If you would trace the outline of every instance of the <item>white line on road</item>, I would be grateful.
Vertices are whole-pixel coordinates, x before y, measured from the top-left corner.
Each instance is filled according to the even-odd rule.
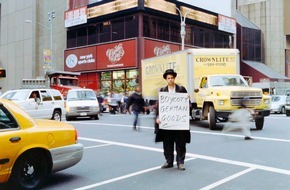
[[[154,167],[144,170],[143,170],[129,174],[114,178],[100,182],[86,186],[75,189],[73,190],[85,190],[100,186],[114,182],[128,178],[136,176],[142,174],[153,171],[161,168],[159,167],[161,166],[156,166],[158,167]],[[184,161],[192,160],[196,158],[189,158],[191,159],[187,159]]]
[[[207,132],[192,130],[189,131],[192,133],[202,134],[209,135],[224,136],[233,137],[244,138],[244,136],[243,135],[229,134],[221,133],[211,132]],[[290,139],[289,139],[271,138],[255,136],[251,136],[255,139],[271,141],[284,142],[290,143]],[[110,126],[123,127],[132,128],[132,126],[131,125],[119,124],[100,123],[99,123],[96,124],[98,125],[106,126]],[[95,124],[97,123],[93,123],[75,122],[69,122],[72,123],[82,124],[91,125],[97,125]],[[152,127],[142,126],[138,126],[143,129],[147,129],[154,130],[154,128]]]
[[[214,188],[225,183],[241,176],[254,170],[256,169],[253,168],[249,168],[247,169],[242,171],[228,177],[216,182],[209,185],[198,190],[209,190]]]
[[[271,172],[278,173],[286,175],[290,175],[290,170],[288,170],[277,168],[260,165],[243,162],[215,157],[208,156],[195,154],[191,153],[186,153],[186,157],[191,157],[187,159],[186,160],[186,161],[198,158],[201,159],[228,164],[244,167],[248,168],[247,169],[228,177],[216,182],[201,189],[202,190],[208,190],[212,188],[216,187],[233,179],[250,172],[257,169]],[[156,148],[138,145],[118,142],[98,139],[79,137],[80,140],[88,141],[93,142],[103,143],[107,144],[120,146],[132,148],[152,151],[159,152],[163,152],[163,149]],[[155,170],[159,169],[161,167],[159,166],[140,171],[129,174],[108,180],[100,182],[90,185],[75,189],[73,190],[85,190],[89,189],[106,184],[138,175]]]

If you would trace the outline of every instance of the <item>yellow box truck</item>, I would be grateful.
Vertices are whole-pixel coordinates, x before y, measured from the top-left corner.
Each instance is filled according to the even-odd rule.
[[[261,130],[264,124],[264,117],[270,115],[270,97],[263,94],[261,89],[250,87],[244,77],[240,75],[239,51],[236,49],[224,49],[206,48],[204,49],[191,49],[175,52],[171,54],[155,57],[142,60],[142,71],[141,75],[142,81],[142,94],[146,100],[157,100],[158,94],[160,88],[167,85],[162,76],[166,69],[174,69],[178,74],[175,82],[186,87],[191,98],[191,117],[194,119],[208,120],[210,129],[216,129],[216,122],[226,122],[230,114],[241,106],[241,101],[244,100],[247,106],[255,111],[255,115],[252,120],[255,121],[256,129]]]

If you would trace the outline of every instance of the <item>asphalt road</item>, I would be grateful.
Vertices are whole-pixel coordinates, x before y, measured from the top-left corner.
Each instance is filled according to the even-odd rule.
[[[176,166],[169,169],[161,169],[160,167],[164,162],[162,143],[154,143],[153,120],[153,115],[141,115],[140,132],[132,131],[132,115],[111,115],[106,113],[97,120],[82,120],[71,122],[79,131],[79,141],[84,144],[85,148],[84,156],[81,162],[69,169],[50,175],[42,189],[48,190],[144,190],[210,190],[288,190],[290,186],[290,153],[289,149],[290,141],[290,117],[276,114],[266,118],[264,129],[260,131],[251,129],[253,140],[245,141],[241,132],[237,131],[226,134],[222,134],[220,130],[211,131],[207,127],[207,123],[199,121],[191,122],[191,143],[187,145],[187,153],[184,171],[177,170]]]

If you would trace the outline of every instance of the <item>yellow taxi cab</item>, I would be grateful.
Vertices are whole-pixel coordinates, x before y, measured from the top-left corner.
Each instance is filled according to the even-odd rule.
[[[29,190],[39,188],[48,174],[62,170],[75,165],[82,159],[83,153],[83,145],[78,142],[78,135],[76,129],[70,124],[57,121],[37,119],[34,119],[16,104],[8,100],[0,99],[0,179],[0,183],[7,183],[13,187],[13,189]]]

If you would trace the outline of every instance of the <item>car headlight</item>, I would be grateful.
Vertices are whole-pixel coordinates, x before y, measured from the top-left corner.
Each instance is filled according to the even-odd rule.
[[[270,104],[270,99],[265,99],[264,102],[266,104]]]
[[[218,100],[218,105],[224,105],[224,100]]]

